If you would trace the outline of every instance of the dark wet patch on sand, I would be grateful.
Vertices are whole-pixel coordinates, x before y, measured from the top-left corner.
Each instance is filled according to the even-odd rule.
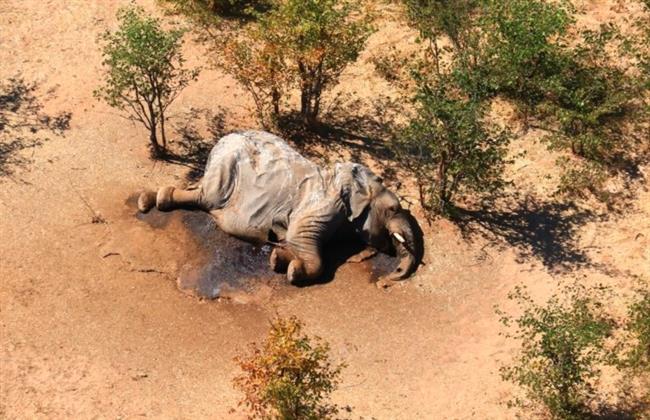
[[[129,213],[156,230],[162,230],[159,234],[173,237],[180,234],[174,232],[180,226],[188,233],[192,244],[183,243],[179,245],[189,247],[186,261],[177,261],[177,285],[181,291],[205,299],[224,298],[246,303],[269,297],[273,290],[291,287],[283,274],[276,274],[270,269],[269,260],[272,249],[271,245],[256,245],[237,239],[220,230],[210,215],[200,211],[177,210],[172,212],[161,212],[155,209],[145,214],[137,212],[137,195],[133,195],[126,202]],[[321,280],[310,284],[326,283],[332,280],[338,271],[341,281],[358,281],[361,276],[371,282],[392,271],[397,266],[397,259],[384,254],[380,254],[361,264],[355,264],[352,270],[338,270],[348,257],[361,249],[359,244],[343,243],[339,242],[330,245],[326,254],[326,272]]]

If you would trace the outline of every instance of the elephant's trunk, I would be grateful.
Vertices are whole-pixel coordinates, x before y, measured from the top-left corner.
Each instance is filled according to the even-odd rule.
[[[411,275],[418,267],[424,254],[422,232],[414,218],[408,213],[404,212],[399,214],[391,219],[387,226],[390,236],[399,258],[399,263],[396,269],[384,279],[389,281],[401,280]]]

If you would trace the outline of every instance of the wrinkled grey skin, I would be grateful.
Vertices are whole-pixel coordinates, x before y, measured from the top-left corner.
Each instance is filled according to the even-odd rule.
[[[278,137],[266,132],[248,131],[224,136],[211,151],[204,176],[195,189],[183,190],[165,186],[156,193],[147,190],[140,195],[138,203],[140,211],[147,212],[155,205],[159,210],[167,211],[179,208],[194,208],[209,212],[223,231],[245,240],[260,243],[268,242],[276,245],[271,255],[271,267],[280,273],[286,270],[288,279],[292,282],[316,279],[323,271],[322,255],[324,246],[336,235],[355,234],[370,247],[348,261],[357,262],[374,255],[375,251],[396,251],[400,258],[399,267],[379,283],[384,286],[407,277],[418,268],[422,254],[421,232],[417,223],[401,206],[397,197],[382,185],[382,180],[364,166],[352,163],[339,163],[330,169],[324,169],[304,158]]]

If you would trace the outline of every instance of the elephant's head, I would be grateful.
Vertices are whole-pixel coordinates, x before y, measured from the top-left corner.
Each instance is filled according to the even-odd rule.
[[[368,244],[381,251],[389,253],[395,253],[400,259],[399,265],[394,272],[387,276],[384,280],[398,280],[406,278],[416,270],[421,262],[424,250],[422,231],[414,217],[405,209],[401,205],[398,197],[384,186],[381,179],[364,166],[355,165],[352,169],[352,179],[349,195],[350,219],[357,230]]]

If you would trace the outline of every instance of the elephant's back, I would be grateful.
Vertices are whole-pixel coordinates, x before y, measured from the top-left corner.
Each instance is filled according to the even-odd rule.
[[[265,235],[276,224],[285,225],[292,210],[302,199],[305,193],[324,190],[324,181],[319,167],[296,152],[282,139],[270,133],[259,131],[247,131],[228,135],[219,140],[210,154],[202,184],[204,202],[213,210],[220,210],[223,230],[231,230],[233,234],[258,230]]]

